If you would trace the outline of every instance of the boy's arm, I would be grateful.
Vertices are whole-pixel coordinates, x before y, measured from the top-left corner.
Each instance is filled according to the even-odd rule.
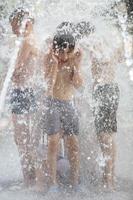
[[[53,54],[51,49],[50,52],[44,56],[44,77],[47,82],[47,85],[48,89],[47,87],[48,92],[52,91],[56,81],[57,73],[58,65],[58,61],[54,55]]]
[[[18,82],[19,82],[19,78],[23,72],[23,66],[27,61],[31,51],[31,49],[30,45],[26,42],[24,41],[21,48],[18,53],[18,55],[16,61],[14,72],[12,78],[13,81]]]
[[[29,56],[32,51],[32,48],[30,44],[28,44],[25,40],[18,54],[17,60],[16,63],[15,69],[21,69],[23,66],[27,61]]]
[[[81,62],[82,56],[81,50],[79,50],[75,53],[74,58],[73,66],[72,75],[72,82],[74,86],[76,89],[80,88],[83,84],[83,80],[80,69]]]
[[[116,63],[118,64],[119,63],[125,62],[125,57],[124,53],[125,55],[124,48],[125,47],[121,47],[117,49],[115,53],[115,58],[114,58]]]

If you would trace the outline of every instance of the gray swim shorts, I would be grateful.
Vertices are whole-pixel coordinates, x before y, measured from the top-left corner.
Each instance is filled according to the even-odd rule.
[[[49,97],[47,97],[44,101],[44,105],[45,109],[44,110],[42,120],[44,133],[50,135],[58,133],[62,132],[60,131],[62,130],[64,134],[71,135],[73,134],[78,135],[79,133],[79,123],[78,114],[76,109],[74,106],[72,101],[65,101],[56,99]]]
[[[95,119],[94,121],[97,134],[104,132],[105,133],[112,133],[117,132],[117,112],[119,101],[119,95],[120,93],[118,85],[114,83],[110,84],[108,84],[100,85],[96,86],[93,93],[93,97],[95,101],[94,114]]]
[[[32,88],[26,88],[22,90],[23,89],[18,88],[17,89],[13,89],[11,93],[11,96],[10,101],[11,105],[12,113],[17,114],[23,114],[32,113],[36,111],[37,107],[35,100],[35,96]]]

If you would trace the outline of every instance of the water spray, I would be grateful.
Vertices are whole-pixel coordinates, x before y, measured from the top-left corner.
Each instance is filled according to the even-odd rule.
[[[0,94],[0,119],[2,116],[2,114],[4,110],[5,101],[8,88],[10,82],[14,71],[15,70],[15,66],[18,53],[22,45],[23,38],[22,34],[23,35],[27,21],[29,19],[25,18],[22,23],[20,31],[21,35],[15,43],[15,49],[12,55],[13,55],[12,59],[10,60],[9,67],[5,80],[3,86],[2,90]]]
[[[121,27],[122,31],[122,35],[124,43],[124,47],[125,55],[126,63],[127,67],[131,67],[133,63],[132,52],[132,44],[133,40],[131,35],[128,32],[128,11],[127,7],[126,2],[121,2],[120,9],[120,11],[118,8],[118,17]],[[133,81],[133,67],[129,72],[129,76],[131,81]]]
[[[122,35],[125,40],[124,41],[125,46],[126,44],[126,42],[128,46],[129,43],[128,42],[131,42],[130,36],[128,32],[128,25],[129,19],[128,8],[125,2],[121,3],[123,2],[120,3],[123,5],[120,5],[120,9],[118,9],[118,17],[122,30]],[[130,58],[131,60],[131,52],[132,51],[128,52],[126,47],[127,47],[126,45],[125,48],[125,54],[127,59]],[[132,63],[130,64],[127,60],[127,64],[129,67]]]

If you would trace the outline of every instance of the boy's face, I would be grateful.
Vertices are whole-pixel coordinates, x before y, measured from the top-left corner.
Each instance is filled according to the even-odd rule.
[[[25,30],[23,34],[25,37],[27,36],[32,32],[33,28],[33,24],[30,20],[28,21],[27,21],[25,26]]]
[[[20,29],[21,23],[19,21],[17,15],[16,18],[15,16],[11,22],[11,25],[13,33],[18,36],[20,35]]]
[[[62,50],[56,50],[55,53],[56,57],[57,56],[59,60],[63,62],[67,62],[71,57],[72,59],[73,53],[74,55],[74,50],[69,51],[71,50],[67,47],[68,48],[66,48]]]
[[[24,16],[21,17],[20,15],[22,14],[18,13],[13,19],[11,22],[11,24],[12,30],[15,35],[20,36],[20,34],[23,34],[23,36],[28,36],[31,32],[33,28],[33,24],[31,20],[30,19],[26,21],[23,33],[21,31],[22,25],[24,18]],[[25,17],[27,16],[28,18],[28,14],[26,13],[25,13]]]

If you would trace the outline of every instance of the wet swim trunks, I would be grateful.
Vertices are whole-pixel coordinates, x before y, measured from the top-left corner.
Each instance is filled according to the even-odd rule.
[[[76,109],[71,101],[65,101],[56,99],[49,97],[47,97],[44,102],[45,108],[44,114],[43,115],[43,119],[42,123],[44,124],[44,132],[50,135],[57,133],[60,133],[62,129],[64,133],[65,134],[71,135],[73,134],[78,135],[79,133],[79,123],[78,114]]]
[[[12,109],[12,113],[17,114],[26,114],[32,112],[34,112],[36,108],[35,99],[35,97],[32,89],[31,88],[27,88],[23,90],[18,88],[17,89],[13,89],[11,94],[11,98],[10,101]]]
[[[120,93],[119,88],[117,84],[106,84],[102,85],[97,85],[95,89],[94,88],[93,96],[95,103],[94,109],[95,107],[94,115],[95,119],[94,121],[97,134],[104,132],[105,133],[110,133],[117,132],[117,120],[116,118],[119,101],[119,97]]]

